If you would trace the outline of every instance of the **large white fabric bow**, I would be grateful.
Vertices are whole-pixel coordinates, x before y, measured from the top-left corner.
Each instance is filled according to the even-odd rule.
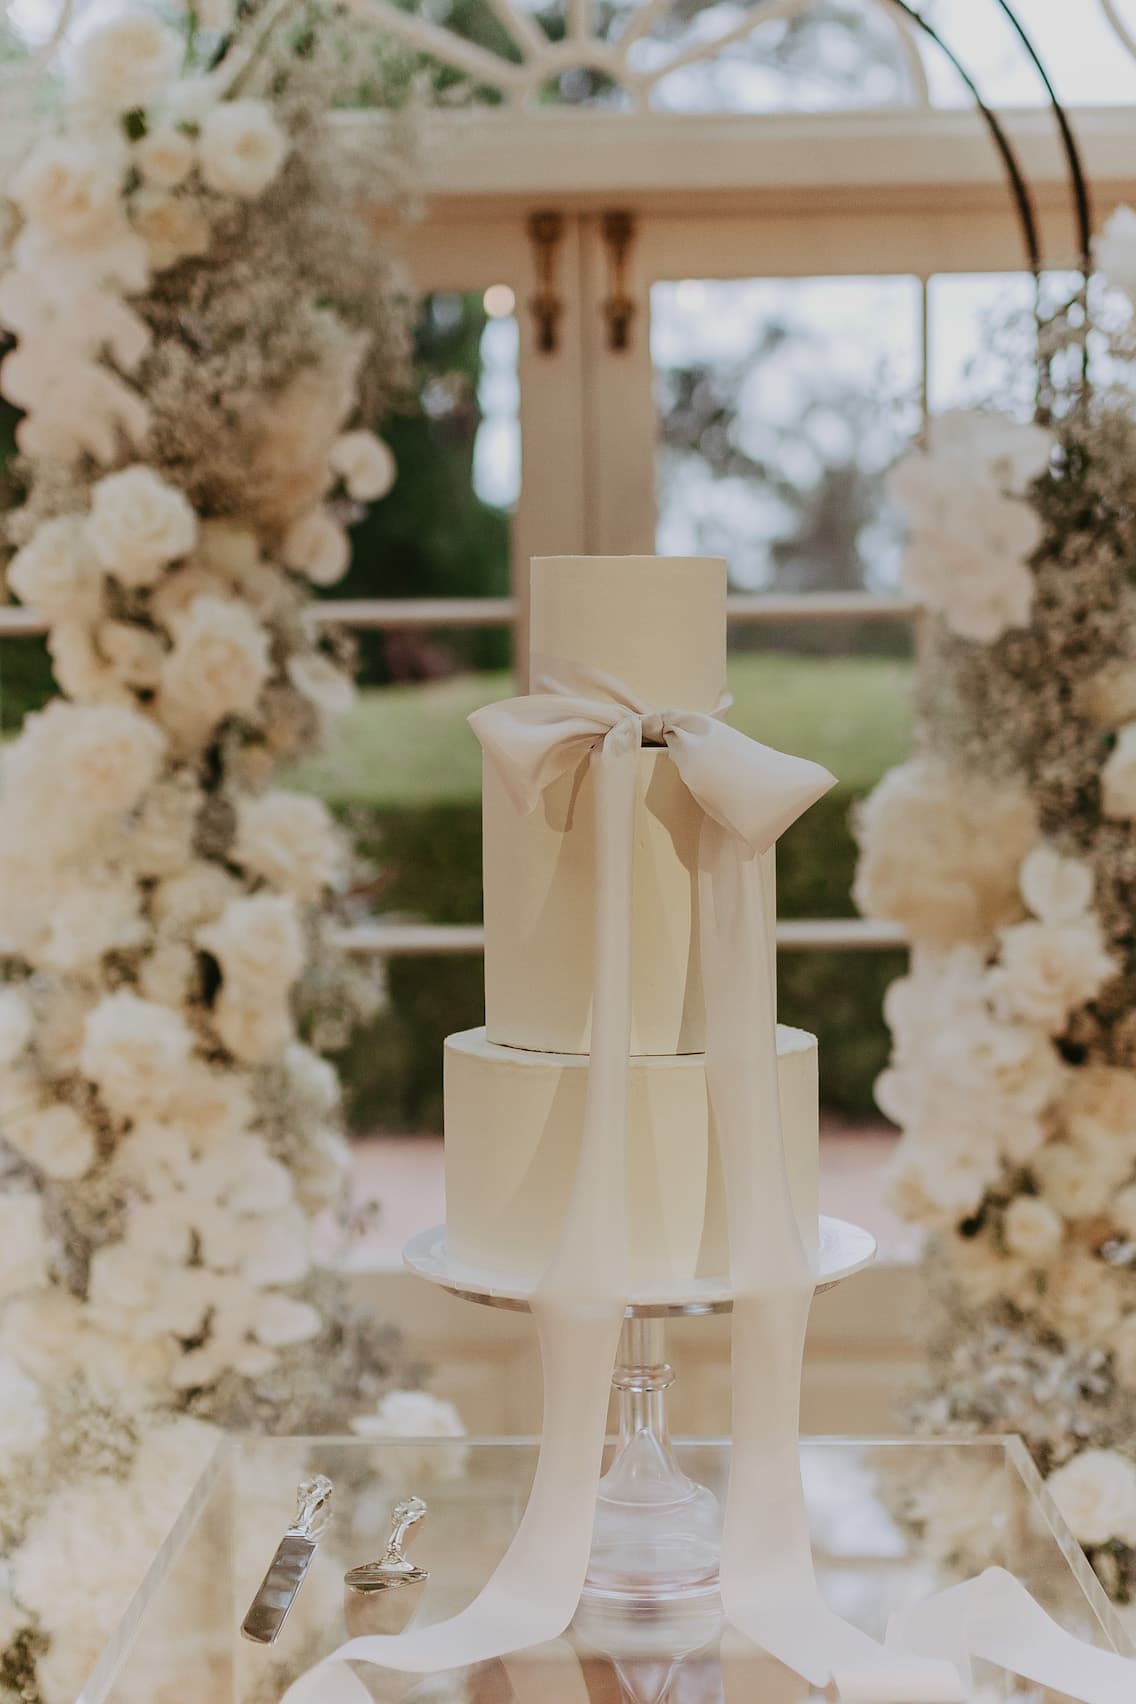
[[[802,1242],[790,1194],[780,1118],[771,940],[751,862],[834,783],[826,769],[747,740],[712,714],[647,707],[611,678],[537,659],[537,693],[485,707],[469,720],[519,810],[534,809],[548,784],[587,759],[595,789],[595,935],[591,1054],[579,1163],[559,1242],[531,1298],[544,1371],[545,1409],[541,1448],[529,1502],[508,1553],[472,1605],[447,1621],[392,1636],[352,1639],[290,1688],[284,1704],[364,1704],[373,1694],[345,1665],[359,1660],[404,1673],[426,1673],[480,1662],[557,1640],[574,1615],[587,1568],[613,1361],[627,1298],[626,1126],[631,1014],[631,932],[638,752],[644,743],[664,744],[704,816],[699,839],[699,934],[706,1017],[706,1071],[725,1184],[733,1293],[733,1454],[722,1547],[721,1586],[724,1615],[740,1632],[818,1687],[835,1680],[846,1701],[952,1704],[966,1695],[960,1667],[982,1644],[957,1630],[953,1615],[903,1623],[885,1648],[833,1614],[819,1597],[813,1569],[799,1458],[799,1391],[805,1332],[814,1285],[813,1251]],[[1072,1695],[1092,1704],[1132,1704],[1132,1664],[1099,1654]],[[997,1656],[1026,1675],[1036,1674],[1038,1626],[1032,1639],[1003,1639]]]

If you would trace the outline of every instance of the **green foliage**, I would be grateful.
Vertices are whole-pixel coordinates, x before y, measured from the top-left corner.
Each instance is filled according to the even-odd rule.
[[[480,342],[487,318],[479,295],[445,294],[424,299],[415,332],[414,365],[419,396],[408,413],[388,418],[381,429],[395,456],[400,473],[389,496],[368,509],[353,531],[352,567],[328,595],[336,598],[505,596],[509,590],[508,516],[480,501],[473,488],[472,471],[475,441],[482,416],[477,391],[480,368]],[[364,634],[359,637],[360,680],[367,685],[440,673],[459,665],[480,669],[507,665],[510,639],[504,630],[475,630],[447,636]]]

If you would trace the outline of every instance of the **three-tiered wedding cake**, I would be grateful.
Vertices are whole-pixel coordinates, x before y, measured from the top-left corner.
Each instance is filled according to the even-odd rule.
[[[592,776],[587,756],[547,788],[536,811],[518,810],[491,762],[483,770],[486,1026],[450,1036],[445,1043],[445,1138],[448,1252],[452,1261],[537,1280],[557,1245],[579,1151],[589,1056],[595,900]],[[697,902],[697,847],[702,814],[664,746],[644,746],[638,755],[634,866],[631,1061],[628,1128],[630,1275],[636,1285],[677,1285],[730,1270],[721,1172],[707,1090]],[[721,704],[726,671],[726,569],[718,558],[550,557],[532,563],[530,626],[533,681],[577,667],[614,678],[649,705],[713,713]],[[777,1027],[782,1124],[793,1203],[808,1245],[815,1241],[817,1218],[817,1045],[803,1030]],[[775,903],[773,852],[750,865],[772,928]]]

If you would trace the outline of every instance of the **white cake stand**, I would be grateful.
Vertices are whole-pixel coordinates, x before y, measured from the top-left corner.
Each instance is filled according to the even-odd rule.
[[[730,1312],[734,1300],[725,1278],[698,1278],[677,1289],[658,1284],[635,1291],[630,1299],[613,1375],[618,1401],[620,1436],[614,1459],[599,1484],[594,1537],[584,1596],[650,1605],[717,1591],[722,1510],[713,1492],[685,1475],[671,1449],[664,1396],[676,1377],[665,1356],[664,1319]],[[471,1267],[449,1257],[443,1225],[416,1235],[403,1250],[410,1271],[454,1295],[487,1306],[527,1312],[534,1287],[533,1280]],[[877,1248],[871,1233],[846,1221],[820,1216],[817,1294],[870,1266]]]

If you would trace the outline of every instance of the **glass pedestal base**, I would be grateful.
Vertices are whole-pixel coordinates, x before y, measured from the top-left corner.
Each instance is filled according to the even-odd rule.
[[[599,1484],[592,1552],[584,1592],[585,1596],[658,1601],[717,1589],[722,1511],[714,1493],[685,1474],[672,1453],[666,1420],[665,1395],[675,1376],[664,1356],[663,1321],[652,1318],[626,1319],[612,1383],[619,1396],[619,1442],[615,1457]]]

